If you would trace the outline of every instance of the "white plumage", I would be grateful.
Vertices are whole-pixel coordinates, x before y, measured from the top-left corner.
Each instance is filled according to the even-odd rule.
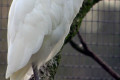
[[[70,24],[71,25],[74,18],[79,11],[79,10],[82,5],[83,0],[13,0],[10,10],[9,14],[8,27],[8,59],[7,57],[8,64],[6,74],[6,78],[9,78],[9,76],[11,80],[28,80],[24,78],[26,76],[25,75],[31,67],[31,64],[34,63],[38,68],[45,63],[55,56],[58,53],[62,46],[64,42],[65,38],[69,32],[70,28]]]

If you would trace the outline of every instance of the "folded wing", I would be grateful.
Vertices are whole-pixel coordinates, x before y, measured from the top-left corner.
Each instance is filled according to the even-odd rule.
[[[50,17],[41,10],[37,10],[43,7],[41,6],[38,7],[32,4],[35,3],[36,0],[14,0],[10,10],[9,16],[8,27],[8,64],[6,76],[7,77],[11,76],[12,74],[13,73],[25,66],[28,62],[32,55],[33,54],[37,52],[40,48],[41,46],[45,35],[49,34],[51,30],[52,24]],[[26,4],[29,2],[30,2],[30,4]],[[24,2],[26,1],[27,3]]]

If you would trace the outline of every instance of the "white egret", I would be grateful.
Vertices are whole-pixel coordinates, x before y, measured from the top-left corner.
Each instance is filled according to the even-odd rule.
[[[30,70],[31,66],[33,65],[38,68],[42,65],[44,64],[51,59],[58,53],[62,46],[64,42],[65,38],[68,34],[70,29],[70,25],[71,25],[73,20],[79,11],[80,7],[82,6],[83,0],[13,0],[12,5],[11,4],[8,20],[8,53],[7,60],[8,64],[6,74],[6,78],[9,78],[10,76],[10,80],[27,80],[25,77],[26,73]]]

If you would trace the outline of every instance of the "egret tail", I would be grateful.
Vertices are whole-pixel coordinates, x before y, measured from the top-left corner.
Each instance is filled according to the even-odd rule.
[[[28,65],[26,66],[14,73],[10,76],[10,80],[23,80],[27,80],[28,77],[24,77],[27,75],[25,75],[28,71],[30,69],[30,65]],[[26,78],[27,79],[25,79],[25,78]]]

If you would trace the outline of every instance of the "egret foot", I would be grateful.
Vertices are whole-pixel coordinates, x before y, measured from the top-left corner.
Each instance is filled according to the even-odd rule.
[[[39,70],[36,68],[38,67],[33,64],[32,65],[33,71],[35,80],[40,80],[39,74]]]

